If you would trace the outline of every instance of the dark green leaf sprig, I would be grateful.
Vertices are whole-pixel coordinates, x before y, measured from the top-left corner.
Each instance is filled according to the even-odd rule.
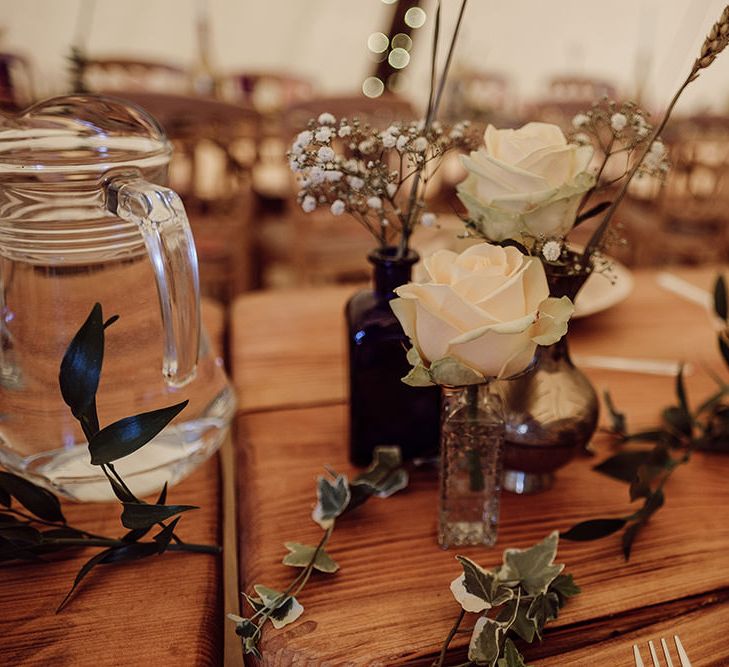
[[[399,447],[376,447],[374,454],[374,460],[369,469],[351,481],[344,475],[327,468],[328,477],[320,476],[317,481],[317,502],[311,517],[325,531],[316,546],[287,541],[284,545],[288,552],[281,563],[302,570],[282,592],[258,584],[253,585],[254,595],[243,595],[252,612],[246,619],[230,612],[227,617],[236,623],[236,632],[241,638],[245,654],[251,654],[261,658],[259,647],[262,629],[268,619],[277,630],[300,618],[304,609],[296,597],[305,586],[314,571],[326,574],[334,574],[340,567],[325,549],[334,529],[335,520],[361,505],[374,495],[385,499],[408,485],[408,473],[402,466],[401,453]]]
[[[535,638],[542,639],[544,627],[549,621],[554,620],[569,598],[581,592],[571,575],[563,573],[564,565],[553,563],[557,553],[559,535],[555,530],[541,542],[528,549],[505,549],[503,556],[503,564],[491,570],[485,570],[473,561],[463,556],[455,556],[463,568],[463,573],[450,584],[451,592],[461,606],[461,610],[445,641],[434,667],[442,667],[451,641],[458,631],[466,613],[480,614],[473,628],[468,651],[468,661],[459,667],[482,665],[489,667],[527,667],[513,640],[518,638],[530,644]]]
[[[595,540],[622,531],[622,547],[625,560],[629,559],[635,539],[651,517],[665,504],[665,484],[676,469],[690,460],[692,452],[696,450],[729,454],[729,403],[725,400],[729,393],[729,384],[712,374],[718,389],[692,410],[688,397],[681,367],[675,381],[676,402],[662,411],[662,423],[655,429],[633,433],[628,432],[625,415],[617,410],[609,394],[605,393],[605,403],[611,417],[611,431],[620,445],[628,446],[595,467],[596,471],[629,484],[630,502],[641,500],[642,504],[637,511],[620,517],[591,519],[577,524],[562,534],[563,539],[579,541]],[[719,349],[725,364],[729,368],[729,302],[725,280],[721,275],[714,284],[714,310],[722,325],[717,337]],[[632,447],[632,443],[652,443],[652,447]]]
[[[0,562],[23,560],[45,562],[43,555],[92,547],[101,549],[81,567],[69,592],[58,607],[58,612],[67,604],[76,588],[95,566],[132,561],[169,551],[217,553],[221,550],[216,546],[184,543],[175,532],[181,513],[198,508],[187,505],[166,505],[167,484],[162,490],[156,503],[150,504],[136,497],[126,484],[114,466],[114,462],[136,451],[151,441],[187,405],[187,401],[172,406],[122,419],[101,429],[95,403],[104,357],[104,330],[117,320],[117,315],[104,322],[101,305],[97,303],[69,345],[60,366],[59,382],[63,399],[79,422],[87,440],[92,464],[99,466],[106,476],[115,495],[123,505],[121,523],[128,531],[117,539],[68,526],[58,499],[52,492],[10,472],[0,471]],[[142,540],[156,525],[159,529],[149,542]]]

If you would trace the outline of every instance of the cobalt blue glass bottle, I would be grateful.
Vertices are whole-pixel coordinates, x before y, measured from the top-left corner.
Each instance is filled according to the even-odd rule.
[[[405,459],[427,459],[436,457],[439,445],[439,391],[437,387],[410,387],[400,380],[411,370],[405,356],[409,342],[388,303],[396,297],[394,290],[410,280],[413,265],[420,259],[412,249],[405,257],[396,258],[397,249],[392,246],[371,252],[368,258],[374,268],[373,289],[361,290],[348,301],[345,311],[347,326],[349,361],[350,421],[350,461],[357,466],[366,466],[371,462],[374,448],[379,445],[399,445]]]

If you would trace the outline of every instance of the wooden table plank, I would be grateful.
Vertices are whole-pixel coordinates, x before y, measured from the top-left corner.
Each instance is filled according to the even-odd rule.
[[[248,296],[237,303],[233,314],[234,378],[244,400],[239,439],[242,498],[241,550],[245,585],[260,583],[279,588],[289,580],[292,570],[281,565],[284,541],[316,542],[321,530],[308,517],[314,503],[314,481],[326,462],[343,471],[354,472],[347,462],[344,352],[335,339],[343,340],[341,308],[351,289],[260,295],[254,304]],[[629,642],[677,630],[695,656],[695,665],[729,664],[729,647],[713,640],[700,647],[690,640],[726,619],[729,557],[729,526],[718,508],[729,508],[729,461],[719,456],[699,455],[668,484],[666,507],[656,515],[636,543],[633,561],[624,563],[617,536],[593,543],[561,543],[558,561],[565,562],[584,590],[550,627],[549,640],[525,652],[538,665],[630,664]],[[407,491],[385,501],[374,500],[338,524],[329,550],[342,568],[328,583],[315,579],[299,598],[307,610],[301,621],[282,631],[263,634],[264,665],[361,665],[430,664],[459,609],[447,586],[460,573],[454,550],[440,551],[435,536],[437,485],[434,471],[417,470]],[[655,282],[655,272],[638,272],[634,295],[612,310],[572,324],[571,343],[575,354],[600,354],[690,361],[695,369],[688,379],[690,396],[703,397],[713,386],[700,364],[718,365],[718,355],[709,317],[702,309],[663,291]],[[560,472],[555,487],[537,498],[503,494],[500,536],[495,549],[465,548],[457,550],[488,566],[495,565],[506,546],[528,546],[549,532],[598,515],[622,515],[629,508],[626,486],[592,472],[593,459],[581,458]],[[659,409],[673,399],[673,380],[667,377],[589,369],[588,374],[599,389],[608,388],[635,428],[655,424]],[[682,271],[682,275],[701,287],[710,287],[715,269]],[[293,337],[309,309],[313,309],[304,338]],[[695,614],[693,604],[707,607],[707,614]],[[463,648],[468,637],[460,636],[453,645]],[[287,367],[281,375],[277,358]]]
[[[346,286],[257,293],[242,296],[234,304],[231,317],[232,372],[241,410],[247,411],[316,405],[346,400],[347,390],[344,304],[357,288]],[[655,271],[644,270],[635,272],[636,288],[627,300],[608,311],[572,322],[571,345],[574,354],[593,354],[678,360],[684,358],[701,363],[716,360],[716,346],[708,314],[699,307],[667,292],[657,285]],[[682,269],[676,272],[697,286],[710,288],[717,272],[714,268]],[[609,377],[624,376],[612,372]],[[648,376],[640,375],[641,383]],[[661,382],[650,382],[657,387]]]
[[[495,549],[473,547],[442,551],[436,545],[437,478],[434,470],[414,471],[409,490],[384,501],[374,500],[338,524],[328,550],[342,568],[330,581],[311,584],[299,598],[307,610],[301,624],[288,631],[267,635],[263,645],[267,665],[288,664],[283,657],[312,660],[312,664],[344,664],[348,656],[354,664],[397,664],[434,655],[459,609],[447,587],[460,570],[453,556],[460,552],[489,567],[498,563],[503,547],[532,545],[553,529],[564,529],[578,521],[600,515],[619,516],[629,507],[626,486],[592,472],[593,459],[581,458],[560,472],[554,487],[537,498],[503,494],[500,535]],[[662,604],[676,599],[699,595],[727,586],[729,525],[716,507],[729,507],[729,460],[719,456],[697,456],[667,486],[667,503],[636,542],[634,559],[625,564],[617,537],[589,543],[561,543],[558,561],[566,563],[585,593],[571,601],[554,627],[580,625],[600,615],[613,633],[621,625],[608,617],[648,607],[644,623],[655,623],[663,617]],[[282,588],[292,572],[280,564],[284,541],[316,542],[321,531],[308,517],[314,498],[315,479],[326,463],[350,474],[343,438],[347,410],[343,405],[250,414],[242,421],[239,442],[246,456],[240,468],[246,508],[241,546],[245,582]],[[364,657],[378,658],[374,663],[364,662]]]
[[[0,569],[0,659],[1,665],[91,667],[126,665],[218,665],[221,658],[222,626],[220,590],[220,558],[216,555],[172,553],[127,564],[100,567],[90,573],[67,608],[56,616],[54,611],[70,587],[79,568],[95,551],[89,550],[47,565],[27,564],[4,566]],[[211,458],[182,483],[169,490],[169,503],[198,505],[202,508],[184,517],[178,532],[183,540],[196,543],[219,544],[219,476],[217,459]],[[117,505],[64,503],[64,511],[70,524],[110,536],[123,534]]]
[[[0,666],[116,667],[121,664],[136,666],[148,665],[203,666],[222,664],[223,629],[220,556],[201,554],[171,553],[127,564],[99,567],[89,574],[66,609],[59,614],[53,613],[70,587],[80,567],[97,550],[84,550],[71,557],[59,557],[51,564],[15,564],[0,566]],[[220,544],[220,479],[217,456],[204,463],[185,480],[169,490],[169,503],[198,505],[201,509],[184,516],[178,532],[183,540],[195,543]],[[115,536],[126,532],[119,522],[119,504],[85,504],[64,502],[63,509],[69,524],[101,534]],[[222,350],[223,309],[215,303],[204,302],[203,316],[213,347]]]

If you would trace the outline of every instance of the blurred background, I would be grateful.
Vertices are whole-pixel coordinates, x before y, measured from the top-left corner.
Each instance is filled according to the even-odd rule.
[[[225,303],[247,290],[367,279],[366,256],[373,242],[356,223],[324,213],[303,214],[296,202],[296,184],[285,162],[287,147],[309,118],[323,112],[363,117],[376,126],[422,116],[428,91],[435,2],[426,0],[87,0],[2,0],[0,7],[0,107],[18,111],[40,98],[72,92],[109,92],[142,105],[159,120],[176,146],[169,181],[184,199],[196,236],[204,294]],[[555,122],[570,130],[572,117],[604,95],[619,101],[632,99],[658,115],[688,70],[707,31],[723,10],[724,0],[612,0],[608,2],[511,0],[507,3],[470,0],[456,52],[440,118],[513,128],[531,120]],[[726,261],[728,247],[729,189],[729,63],[721,60],[688,89],[665,135],[673,167],[665,182],[637,182],[619,215],[627,244],[615,248],[618,258],[632,266]],[[429,195],[441,223],[437,229],[424,230],[415,245],[424,251],[457,231],[459,206],[454,188],[463,175],[456,157],[443,168]],[[459,0],[443,0],[442,53],[456,19]]]

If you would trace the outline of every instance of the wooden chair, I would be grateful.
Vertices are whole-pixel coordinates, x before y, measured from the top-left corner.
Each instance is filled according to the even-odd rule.
[[[252,198],[251,187],[251,168],[255,161],[259,119],[255,111],[215,100],[155,93],[119,93],[118,95],[143,107],[159,121],[174,145],[174,151],[170,167],[170,184],[183,198],[195,238],[200,268],[201,288],[204,295],[227,304],[238,294],[253,287],[255,271],[252,254],[251,231]]]
[[[657,213],[645,244],[643,263],[671,263],[698,264],[725,261],[729,250],[729,117],[708,115],[692,117],[673,124],[664,136],[670,150],[671,168],[656,201]]]
[[[572,129],[571,122],[575,115],[590,108],[594,102],[599,101],[603,98],[616,99],[617,91],[614,85],[604,80],[581,76],[562,75],[553,77],[549,81],[546,95],[528,105],[528,111],[525,115],[531,119],[560,125],[564,129]]]
[[[174,94],[185,94],[190,91],[191,83],[190,73],[184,68],[168,63],[139,60],[121,57],[94,57],[80,56],[74,63],[79,70],[78,77],[84,89],[90,92],[104,92],[109,93],[113,91],[136,92],[144,91]]]
[[[35,98],[32,70],[29,61],[24,57],[18,54],[4,52],[0,54],[0,109],[10,111],[17,111],[30,105]]]
[[[336,282],[354,282],[368,279],[370,268],[366,258],[375,243],[371,236],[353,218],[332,216],[326,208],[307,214],[302,211],[296,200],[297,186],[287,164],[282,163],[288,174],[289,192],[287,196],[284,216],[275,221],[271,220],[261,227],[259,241],[262,255],[283,282],[298,284],[318,284]],[[376,127],[383,129],[396,120],[412,120],[416,115],[410,103],[396,96],[384,95],[379,98],[367,98],[363,96],[320,98],[291,105],[284,113],[284,124],[287,147],[299,132],[307,126],[308,121],[324,112],[332,113],[338,118],[358,118]]]

